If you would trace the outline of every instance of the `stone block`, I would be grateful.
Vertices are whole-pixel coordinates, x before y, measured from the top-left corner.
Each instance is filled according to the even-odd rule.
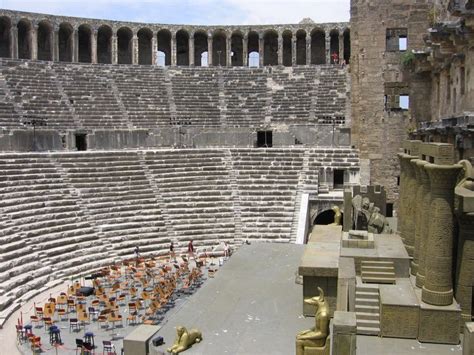
[[[463,355],[473,355],[474,353],[474,322],[466,322],[464,326],[463,348]]]
[[[356,355],[356,339],[357,325],[356,314],[353,312],[347,312],[337,311],[334,313],[332,332],[332,355]]]
[[[149,350],[150,341],[155,334],[160,330],[160,326],[145,325],[141,325],[125,337],[123,342],[124,346],[124,354],[145,355],[150,354],[150,348]]]
[[[441,165],[450,165],[454,163],[454,149],[452,144],[444,143],[424,143],[420,145],[420,153],[422,159],[431,163]]]
[[[402,147],[404,151],[404,153],[413,156],[420,156],[420,149],[422,142],[423,141],[417,140],[406,140],[402,143]]]
[[[451,344],[459,344],[459,334],[461,318],[461,311],[459,305],[455,302],[449,306],[433,306],[422,302],[420,306],[420,317],[418,335],[418,340],[421,342],[440,343]]]

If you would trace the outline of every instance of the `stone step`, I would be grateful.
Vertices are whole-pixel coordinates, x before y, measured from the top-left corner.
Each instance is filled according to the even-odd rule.
[[[379,301],[378,297],[376,298],[361,298],[356,295],[355,304],[360,305],[379,306]]]
[[[379,272],[377,271],[384,272],[389,272],[394,273],[395,271],[394,267],[392,266],[368,266],[364,264],[364,265],[361,266],[361,271],[364,272]]]
[[[392,284],[396,283],[396,279],[395,277],[387,276],[364,276],[363,274],[362,279],[362,281],[366,283],[388,284]]]
[[[378,291],[357,291],[356,289],[356,300],[357,298],[366,299],[372,299],[379,300],[379,295]]]
[[[356,286],[356,292],[360,291],[361,292],[366,292],[379,294],[379,290],[378,286],[374,285],[372,285],[360,284]]]
[[[361,262],[361,266],[374,266],[387,267],[392,266],[393,268],[394,264],[393,261],[389,261],[371,260],[362,260]]]
[[[394,279],[394,273],[389,271],[369,270],[362,269],[361,271],[361,275],[362,279],[369,277],[374,278],[378,277],[387,278],[393,277]]]
[[[377,306],[361,305],[356,304],[355,306],[355,310],[357,314],[358,312],[367,313],[376,313],[376,314],[380,313],[380,309],[378,305]]]
[[[378,329],[380,328],[380,324],[379,320],[365,320],[357,318],[357,328],[361,327],[368,328],[373,328]]]
[[[363,312],[356,312],[356,316],[357,320],[370,320],[379,321],[380,319],[380,315],[379,313]]]
[[[364,327],[361,326],[360,328],[358,325],[357,330],[357,334],[364,335],[371,335],[378,336],[380,333],[380,328]]]

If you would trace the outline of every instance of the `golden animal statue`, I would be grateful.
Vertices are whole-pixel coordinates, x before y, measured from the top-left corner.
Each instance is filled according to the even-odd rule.
[[[334,210],[334,222],[330,225],[341,225],[342,214],[339,207],[337,206],[333,206],[332,209],[333,212]]]
[[[169,348],[167,350],[168,353],[175,354],[181,353],[189,348],[195,343],[199,343],[202,339],[202,335],[200,331],[196,329],[192,329],[189,331],[183,326],[177,326],[177,336],[173,345]]]
[[[318,286],[319,296],[303,300],[307,304],[313,305],[316,307],[315,320],[315,327],[301,332],[296,337],[296,355],[325,355],[329,354],[330,341],[329,334],[329,324],[330,320],[329,311],[329,306],[326,299],[325,299],[323,290]]]

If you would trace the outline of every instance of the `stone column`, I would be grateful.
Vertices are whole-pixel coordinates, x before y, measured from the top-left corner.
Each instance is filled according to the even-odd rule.
[[[414,168],[410,162],[418,157],[403,154],[399,154],[401,166],[401,169],[404,173],[403,184],[401,180],[400,191],[401,189],[401,216],[398,218],[401,224],[400,229],[401,237],[404,243],[410,257],[413,257],[414,251],[415,229],[415,223],[414,219],[415,211],[415,204],[416,184]]]
[[[430,220],[430,226],[427,244],[426,265],[426,276],[425,283],[422,290],[422,301],[429,304],[439,306],[444,306],[452,304],[453,298],[452,265],[453,241],[453,215],[454,189],[457,177],[462,167],[461,165],[445,165],[427,164],[425,167],[429,176],[431,189]]]
[[[278,36],[278,64],[279,66],[283,65],[283,38],[281,33],[279,33]]]
[[[460,304],[462,321],[467,323],[471,321],[474,280],[474,213],[466,213],[458,217],[459,225],[459,233],[458,256],[456,295],[456,299]]]
[[[73,56],[72,61],[74,62],[78,62],[79,60],[79,33],[77,28],[75,28],[73,34]],[[115,64],[114,62],[113,64]]]
[[[59,61],[59,29],[54,27],[52,37],[53,35],[53,48],[52,57],[53,61]]]
[[[244,67],[248,67],[248,37],[246,34],[243,39],[243,65]]]
[[[212,66],[213,64],[213,40],[212,35],[208,35],[208,66]]]
[[[415,208],[413,217],[415,218],[415,230],[414,247],[413,258],[411,264],[411,273],[414,277],[417,275],[419,263],[420,243],[421,237],[422,215],[430,212],[423,209],[423,193],[424,191],[423,186],[422,175],[423,165],[420,165],[420,163],[428,163],[424,161],[419,159],[415,159],[410,162],[413,168],[415,174],[415,178],[414,191],[415,192],[414,207]]]
[[[12,25],[11,30],[11,57],[14,59],[18,59],[18,29],[16,25]]]
[[[263,67],[264,65],[264,41],[263,34],[259,34],[259,67]]]
[[[97,39],[98,33],[97,29],[93,29],[92,31],[91,38],[91,61],[93,64],[97,64],[98,60],[97,53]]]
[[[297,62],[297,41],[296,34],[293,34],[291,39],[292,53],[292,66],[296,66]]]
[[[33,60],[37,60],[38,58],[38,46],[37,33],[37,29],[36,25],[32,25],[31,32],[31,59]]]
[[[157,37],[156,33],[153,33],[152,40],[152,63],[153,65],[157,65],[158,61],[157,55],[158,49],[158,44]]]
[[[308,35],[306,37],[306,65],[310,65],[311,63],[311,37],[312,36]]]
[[[226,57],[225,55],[226,61],[226,66],[231,66],[232,57],[231,42],[231,36],[230,38],[227,34],[226,37]]]
[[[418,265],[416,277],[416,287],[422,288],[425,282],[426,268],[426,253],[430,222],[429,223],[430,215],[431,191],[430,181],[425,166],[428,162],[421,160],[417,160],[417,163],[421,180],[422,188],[422,196],[421,219],[421,225],[419,235],[418,247],[414,247],[418,249]],[[416,226],[415,228],[415,234],[416,232]]]
[[[339,63],[341,64],[344,58],[344,37],[343,32],[339,34]]]
[[[194,46],[194,35],[193,35],[189,37],[188,45],[189,49],[189,64],[190,66],[194,66],[195,65],[194,58],[195,51]]]
[[[132,64],[136,64],[135,65],[139,63],[139,52],[138,37],[136,33],[134,33],[132,39],[131,43],[132,49],[131,47],[132,55]]]
[[[118,62],[118,39],[116,35],[117,34],[113,34],[111,39],[112,43],[112,64],[117,64]]]
[[[172,34],[171,43],[171,66],[176,66],[177,64],[177,48],[176,37],[176,33],[174,33]]]
[[[330,32],[325,32],[325,46],[326,52],[325,50],[326,58],[326,64],[332,63],[331,62],[331,54],[330,37]]]

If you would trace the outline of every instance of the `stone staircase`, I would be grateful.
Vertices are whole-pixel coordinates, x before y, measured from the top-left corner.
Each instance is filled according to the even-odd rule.
[[[380,331],[380,309],[379,290],[378,285],[358,285],[356,288],[355,309],[357,321],[357,334],[366,335],[379,335]]]
[[[241,205],[240,199],[239,188],[238,190],[237,180],[235,172],[232,161],[232,157],[230,151],[231,150],[225,150],[225,163],[228,170],[229,174],[230,187],[232,191],[232,196],[234,213],[235,233],[235,244],[243,244],[244,242],[242,235]]]
[[[365,260],[361,260],[361,274],[362,282],[366,283],[387,284],[395,284],[396,280],[394,265],[392,261]]]

